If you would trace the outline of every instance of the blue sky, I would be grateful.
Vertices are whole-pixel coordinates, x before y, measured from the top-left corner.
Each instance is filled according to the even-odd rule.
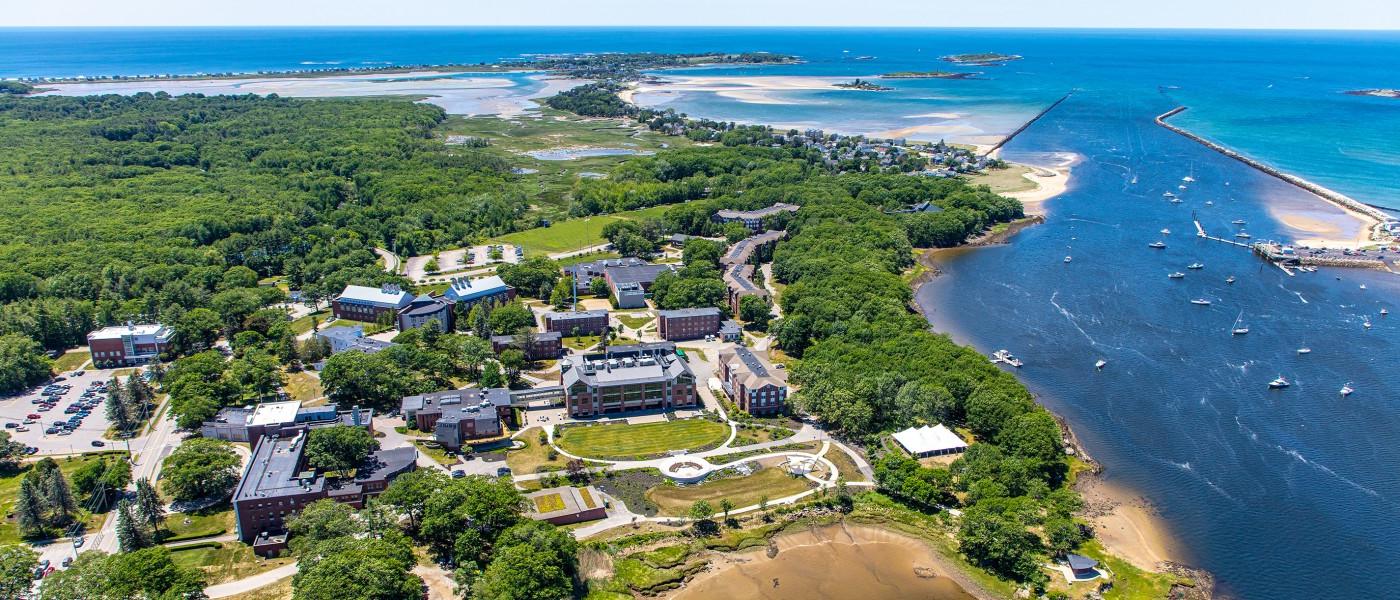
[[[0,26],[283,25],[577,25],[866,26],[965,27],[1055,27],[1400,29],[1400,2],[1393,0],[974,0],[965,2],[930,0],[536,0],[511,1],[497,0],[216,0],[203,2],[186,0],[22,0],[6,3]]]

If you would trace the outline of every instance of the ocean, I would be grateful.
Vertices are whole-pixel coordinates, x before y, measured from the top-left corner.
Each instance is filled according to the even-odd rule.
[[[1172,122],[1364,202],[1400,209],[1400,100],[1345,95],[1348,89],[1400,87],[1400,34],[1370,32],[1109,31],[852,29],[349,29],[0,29],[0,77],[262,71],[341,66],[495,61],[538,53],[654,51],[771,51],[800,55],[803,65],[696,69],[664,74],[676,79],[730,76],[864,77],[897,70],[968,70],[982,73],[973,80],[887,80],[891,93],[775,88],[742,93],[699,91],[639,95],[637,101],[668,106],[699,116],[856,132],[894,131],[916,126],[956,141],[981,142],[1003,135],[1067,92],[1071,97],[1009,144],[1003,157],[1036,165],[1078,155],[1068,193],[1048,202],[1049,222],[1023,231],[1010,245],[943,254],[941,276],[917,294],[934,327],[987,353],[1006,347],[1027,363],[1016,373],[1051,409],[1066,417],[1091,454],[1106,466],[1108,479],[1150,499],[1183,547],[1186,561],[1215,573],[1223,596],[1255,599],[1400,597],[1400,404],[1400,278],[1382,272],[1332,269],[1290,276],[1234,246],[1194,238],[1193,213],[1209,232],[1229,238],[1240,219],[1254,239],[1296,236],[1282,218],[1300,214],[1329,223],[1338,219],[1321,201],[1154,125],[1151,118],[1181,104],[1191,107]],[[941,55],[985,51],[1018,54],[1025,59],[996,67],[958,68],[937,60]],[[1270,392],[1267,382],[1281,374],[1295,385]],[[1229,334],[1237,320],[1251,328],[1245,337]],[[1163,191],[1181,193],[1183,204],[1166,203]],[[1348,381],[1357,393],[1342,399],[1337,390]],[[1146,245],[1160,238],[1169,246],[1159,252]]]

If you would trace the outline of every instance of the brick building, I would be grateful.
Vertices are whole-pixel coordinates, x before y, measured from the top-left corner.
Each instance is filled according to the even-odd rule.
[[[533,341],[529,349],[519,347],[522,337],[506,335],[490,337],[493,350],[498,355],[506,349],[515,348],[522,350],[528,360],[556,359],[561,355],[562,347],[562,334],[558,332],[550,332],[533,333]]]
[[[158,324],[129,324],[106,327],[88,334],[87,339],[93,363],[102,368],[144,364],[159,357],[168,351],[175,334],[173,328]]]
[[[576,330],[581,335],[601,335],[609,329],[609,319],[608,312],[603,310],[592,310],[590,311],[546,312],[543,317],[545,331],[559,333],[566,336],[572,336]]]
[[[724,320],[724,313],[720,309],[712,307],[657,311],[658,334],[663,340],[676,341],[696,339],[718,334]]]
[[[386,284],[377,288],[357,285],[349,285],[331,302],[333,314],[338,318],[372,323],[377,322],[386,314],[392,319],[413,301],[412,295],[393,284]]]
[[[255,444],[263,437],[273,436],[287,438],[311,429],[340,425],[363,427],[373,434],[373,409],[355,407],[348,411],[339,411],[334,403],[312,407],[302,407],[300,401],[262,403],[254,407],[227,407],[220,409],[215,418],[202,424],[201,435],[207,438]]]
[[[738,407],[752,415],[769,415],[781,413],[784,409],[788,390],[785,378],[773,371],[746,347],[736,346],[722,351],[719,355],[719,368],[718,373],[725,391]]]
[[[503,434],[506,426],[514,421],[511,391],[501,388],[465,388],[405,397],[401,400],[401,411],[406,421],[411,422],[421,431],[432,431],[437,442],[450,449],[457,450],[468,440],[496,437]]]
[[[570,357],[561,361],[561,380],[568,414],[573,417],[588,417],[621,412],[652,409],[672,410],[680,408],[694,408],[698,406],[696,379],[687,362],[676,356],[674,343],[657,343],[607,347],[603,353]]]

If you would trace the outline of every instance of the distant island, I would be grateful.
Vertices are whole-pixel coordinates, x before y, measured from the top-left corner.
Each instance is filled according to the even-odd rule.
[[[1022,56],[997,53],[968,53],[945,56],[941,58],[944,61],[957,64],[983,66],[999,66],[1009,62],[1022,59]]]
[[[981,73],[973,72],[922,71],[899,71],[880,75],[879,77],[883,79],[974,79]]]
[[[836,88],[851,89],[867,91],[889,91],[895,89],[893,88],[879,85],[870,81],[858,78],[852,81],[833,84]]]
[[[1379,89],[1372,89],[1350,90],[1343,93],[1348,95],[1363,96],[1379,97],[1383,98],[1400,99],[1400,89],[1388,88],[1381,88]]]
[[[346,67],[323,67],[278,71],[236,72],[146,75],[130,76],[125,75],[22,78],[23,82],[5,82],[14,84],[160,80],[221,79],[256,77],[319,77],[337,75],[409,73],[428,70],[451,73],[542,71],[556,77],[626,81],[638,81],[646,78],[642,71],[714,65],[753,65],[794,64],[802,61],[798,56],[765,52],[724,53],[720,52],[682,53],[633,52],[629,53],[599,53],[539,55],[490,63],[402,64]]]

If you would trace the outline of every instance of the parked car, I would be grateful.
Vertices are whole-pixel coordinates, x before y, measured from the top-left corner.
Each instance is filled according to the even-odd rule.
[[[36,413],[31,413],[27,415],[26,414],[27,418],[34,419],[38,419],[42,416]]]
[[[85,374],[85,370],[78,370],[74,372],[73,371],[73,375],[77,377],[81,377]]]
[[[7,422],[4,424],[4,428],[9,429],[14,429],[19,427],[19,424],[15,422]]]
[[[100,440],[92,440],[91,445],[94,447],[105,447],[106,443]]]
[[[24,427],[22,426],[15,429],[16,432],[27,432],[31,430],[27,427]]]

